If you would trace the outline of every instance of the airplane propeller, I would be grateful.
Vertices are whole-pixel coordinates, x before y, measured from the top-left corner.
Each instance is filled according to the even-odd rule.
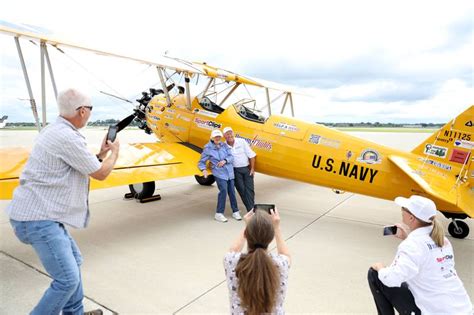
[[[160,94],[162,94],[165,92],[161,89],[157,89],[151,88],[148,90],[151,92],[142,92],[142,97],[136,100],[139,104],[135,110],[134,108],[134,113],[126,117],[120,121],[115,125],[117,128],[117,132],[122,130],[132,123],[132,121],[136,120],[140,121],[139,128],[144,130],[147,134],[151,134],[151,129],[147,126],[146,121],[146,116],[145,111],[148,104],[153,97]],[[168,91],[169,91],[175,87],[175,82],[166,87]]]

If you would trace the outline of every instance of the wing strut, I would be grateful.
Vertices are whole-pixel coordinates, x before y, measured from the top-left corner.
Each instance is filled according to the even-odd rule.
[[[191,101],[190,90],[190,86],[189,84],[190,80],[189,75],[186,71],[185,73],[185,77],[186,93],[186,106],[188,110],[191,110],[192,108]]]
[[[288,92],[288,94],[290,102],[292,117],[295,117],[294,112],[294,108],[293,104],[292,93]]]
[[[284,101],[280,114],[283,114],[284,111],[288,100],[288,95],[290,95],[286,92],[285,91],[285,95],[286,93]]]
[[[271,104],[269,92],[269,89],[266,87],[265,89],[268,107],[269,116],[271,116],[272,115],[271,110]]]
[[[210,76],[209,81],[206,87],[201,94],[203,95],[200,97],[204,97],[206,94],[211,85],[214,81],[215,79],[211,77]]]
[[[24,77],[27,87],[28,90],[31,107],[35,121],[38,131],[42,130],[41,129],[41,128],[37,111],[36,104],[31,87],[27,71],[22,52],[18,36],[14,37],[19,57],[23,72]]]
[[[45,44],[45,51],[44,49],[46,61],[47,63],[51,81],[55,97],[56,100],[57,98],[57,94],[58,94],[55,80],[54,75],[51,64],[47,47]]]
[[[233,92],[238,88],[241,83],[236,82],[235,84],[229,92],[223,99],[220,103],[219,106],[222,106],[224,103]]]
[[[162,67],[161,69],[158,65],[157,68],[158,73],[161,83],[162,87],[166,97],[167,101],[167,106],[171,106],[171,98],[170,100],[169,92],[164,79],[162,71]]]
[[[46,46],[44,41],[41,41],[40,46],[40,55],[41,75],[41,89],[42,119],[42,127],[44,128],[46,125],[47,118],[46,107],[46,98],[45,77],[45,48]]]

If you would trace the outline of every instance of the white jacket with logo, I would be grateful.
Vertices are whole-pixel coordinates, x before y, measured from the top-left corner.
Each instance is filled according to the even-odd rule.
[[[382,269],[378,273],[380,281],[389,287],[400,287],[403,282],[407,282],[409,288],[414,297],[416,304],[423,314],[473,314],[472,304],[463,285],[456,272],[452,246],[446,237],[444,247],[438,247],[430,237],[433,226],[419,228],[412,231],[404,241],[400,243],[394,260],[390,266]]]

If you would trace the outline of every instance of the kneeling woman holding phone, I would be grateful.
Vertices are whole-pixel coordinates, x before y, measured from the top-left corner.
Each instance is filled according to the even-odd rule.
[[[394,260],[390,266],[386,267],[381,263],[374,263],[369,270],[368,279],[370,288],[379,314],[394,314],[394,308],[401,314],[472,314],[472,305],[465,289],[454,268],[454,255],[452,246],[444,234],[443,226],[436,219],[437,210],[434,202],[424,197],[414,195],[409,198],[398,197],[394,200],[401,208],[403,224],[397,224],[398,229],[388,230],[384,234],[395,233],[395,236],[403,240],[400,244]]]
[[[290,255],[280,230],[280,219],[278,211],[275,207],[268,212],[263,210],[254,210],[247,213],[244,218],[246,228],[240,234],[224,258],[224,265],[230,297],[231,314],[246,314],[250,315],[266,313],[284,314],[283,304],[285,299],[290,261]],[[277,248],[277,254],[269,253],[267,248],[275,237]],[[246,240],[248,253],[241,253]]]

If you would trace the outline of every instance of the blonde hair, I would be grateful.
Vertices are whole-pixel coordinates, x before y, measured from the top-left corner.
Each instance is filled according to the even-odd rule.
[[[432,232],[431,232],[430,236],[437,246],[442,247],[444,246],[445,238],[445,232],[443,226],[436,217],[437,216],[434,216],[430,218],[432,222],[433,228]]]
[[[265,211],[257,211],[248,224],[244,233],[247,240],[247,244],[249,252],[241,257],[235,269],[236,275],[239,280],[238,294],[241,300],[242,305],[246,310],[245,315],[254,315],[273,312],[277,301],[277,296],[280,285],[280,276],[277,267],[266,251],[267,247],[273,239],[275,234],[271,217]]]
[[[60,116],[67,117],[65,118],[70,118],[76,115],[76,111],[78,107],[85,106],[91,106],[91,99],[86,95],[79,91],[75,89],[70,88],[60,92],[57,97],[57,102]]]
[[[430,222],[426,222],[418,218],[410,212],[407,208],[403,207],[402,206],[402,210],[407,212],[413,216],[417,221],[419,226],[424,227],[432,225],[433,227],[432,231],[430,234],[430,236],[435,243],[438,247],[443,247],[445,242],[445,232],[443,226],[439,220],[437,219],[436,215],[435,215],[430,218]]]

